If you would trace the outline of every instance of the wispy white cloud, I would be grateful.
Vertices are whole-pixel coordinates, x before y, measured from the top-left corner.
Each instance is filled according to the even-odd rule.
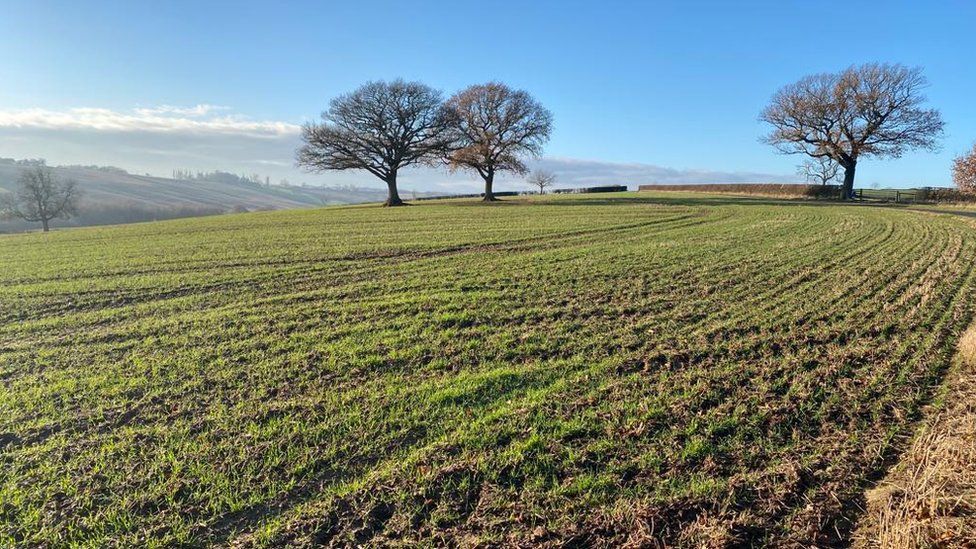
[[[296,136],[300,131],[299,125],[278,121],[257,121],[238,115],[216,113],[229,110],[225,107],[202,104],[191,107],[162,106],[137,108],[127,112],[101,108],[82,107],[63,110],[32,109],[12,110],[0,110],[0,128],[56,130],[83,130],[101,132],[188,133],[198,134],[237,135],[264,138],[279,138]]]
[[[167,105],[162,105],[151,107],[136,108],[134,112],[145,115],[173,115],[189,117],[201,117],[219,111],[229,111],[230,107],[207,104],[198,104],[194,106],[186,107]]]

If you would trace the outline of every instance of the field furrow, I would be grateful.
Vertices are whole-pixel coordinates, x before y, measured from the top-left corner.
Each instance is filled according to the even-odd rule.
[[[0,545],[142,545],[542,545],[831,545],[850,532],[863,490],[890,465],[947,371],[957,337],[972,317],[976,232],[961,220],[898,209],[642,193],[592,197],[560,196],[483,206],[469,201],[435,202],[399,209],[360,207],[252,214],[0,238]]]

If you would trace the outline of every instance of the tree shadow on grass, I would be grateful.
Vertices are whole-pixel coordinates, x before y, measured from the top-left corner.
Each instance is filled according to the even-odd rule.
[[[928,208],[917,208],[909,207],[908,210],[918,212],[938,214],[953,215],[970,218],[976,218],[976,211],[968,210],[956,210]]]

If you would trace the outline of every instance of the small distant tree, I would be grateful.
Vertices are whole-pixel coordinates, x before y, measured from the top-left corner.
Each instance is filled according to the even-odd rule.
[[[528,183],[533,186],[538,187],[540,195],[545,193],[545,189],[553,186],[556,180],[556,176],[551,172],[540,170],[536,170],[528,177]]]
[[[822,185],[826,185],[830,183],[837,182],[840,171],[840,166],[832,159],[828,157],[817,157],[806,160],[798,166],[797,173],[805,178],[806,181]]]
[[[861,157],[878,157],[899,158],[905,151],[918,148],[933,150],[938,148],[938,138],[942,135],[944,124],[939,111],[923,107],[926,99],[922,91],[928,84],[920,69],[888,64],[868,64],[860,66],[853,66],[841,72],[809,76],[779,90],[759,118],[773,127],[771,132],[763,140],[787,154],[805,154],[815,158],[831,158],[844,169],[843,196],[848,198],[852,191],[857,163]]]
[[[333,99],[328,110],[322,114],[323,124],[306,124],[302,131],[305,144],[297,151],[297,164],[311,171],[340,170],[365,170],[384,181],[388,188],[387,206],[404,205],[397,191],[397,177],[399,169],[416,164],[434,162],[445,154],[449,141],[440,92],[418,82],[407,82],[398,79],[392,82],[371,82],[350,93]]]
[[[2,198],[0,210],[6,218],[19,218],[29,222],[40,222],[44,232],[48,232],[50,221],[57,219],[67,219],[76,214],[80,193],[75,182],[70,180],[65,181],[56,177],[50,168],[42,165],[37,165],[22,172],[16,189]]]
[[[523,175],[529,171],[524,162],[524,157],[537,157],[541,155],[543,146],[548,140],[552,129],[552,114],[525,91],[512,89],[504,84],[492,82],[485,84],[472,86],[455,94],[446,103],[448,123],[452,136],[452,149],[445,159],[452,170],[467,169],[476,171],[482,178],[485,184],[484,201],[494,201],[493,184],[495,175],[503,170]]]
[[[976,144],[973,145],[972,151],[955,158],[953,164],[953,180],[956,186],[961,190],[967,192],[976,192]]]

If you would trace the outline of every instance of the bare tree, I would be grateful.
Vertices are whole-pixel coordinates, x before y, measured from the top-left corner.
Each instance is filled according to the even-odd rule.
[[[540,170],[536,170],[528,177],[528,183],[533,186],[538,187],[540,195],[545,193],[545,189],[554,185],[556,178],[555,174],[547,171]]]
[[[447,156],[447,162],[451,169],[470,169],[476,171],[485,182],[484,201],[494,201],[493,184],[496,173],[502,171],[524,174],[528,172],[524,162],[525,157],[537,157],[541,155],[543,145],[548,141],[552,127],[552,114],[525,91],[512,89],[504,84],[493,82],[485,84],[472,86],[456,94],[445,103],[453,139],[453,149]]]
[[[445,154],[449,139],[445,125],[440,92],[418,82],[405,82],[399,79],[392,82],[370,82],[351,93],[333,99],[328,110],[322,114],[323,124],[306,124],[303,130],[304,145],[297,152],[297,164],[311,171],[342,170],[365,170],[384,181],[388,188],[387,206],[404,205],[397,191],[397,176],[399,169],[412,165],[434,162]]]
[[[971,151],[967,153],[955,158],[953,164],[953,180],[955,184],[961,191],[972,192],[976,191],[976,145],[974,145]]]
[[[926,97],[920,92],[928,85],[920,69],[888,64],[866,64],[851,67],[839,73],[828,73],[809,76],[779,90],[759,118],[774,128],[763,140],[787,154],[801,153],[816,158],[831,158],[844,168],[843,193],[845,198],[851,195],[858,159],[869,156],[896,158],[911,149],[937,150],[944,123],[938,110],[923,108]]]
[[[49,222],[59,218],[67,219],[76,213],[80,193],[75,182],[70,180],[64,181],[56,177],[50,168],[43,166],[35,166],[24,171],[19,178],[17,189],[3,197],[0,209],[5,217],[22,219],[29,222],[41,222],[44,232],[49,232]]]
[[[814,182],[823,185],[838,181],[840,169],[840,165],[830,157],[815,157],[806,160],[797,167],[797,174],[804,176],[805,180],[809,182]]]

